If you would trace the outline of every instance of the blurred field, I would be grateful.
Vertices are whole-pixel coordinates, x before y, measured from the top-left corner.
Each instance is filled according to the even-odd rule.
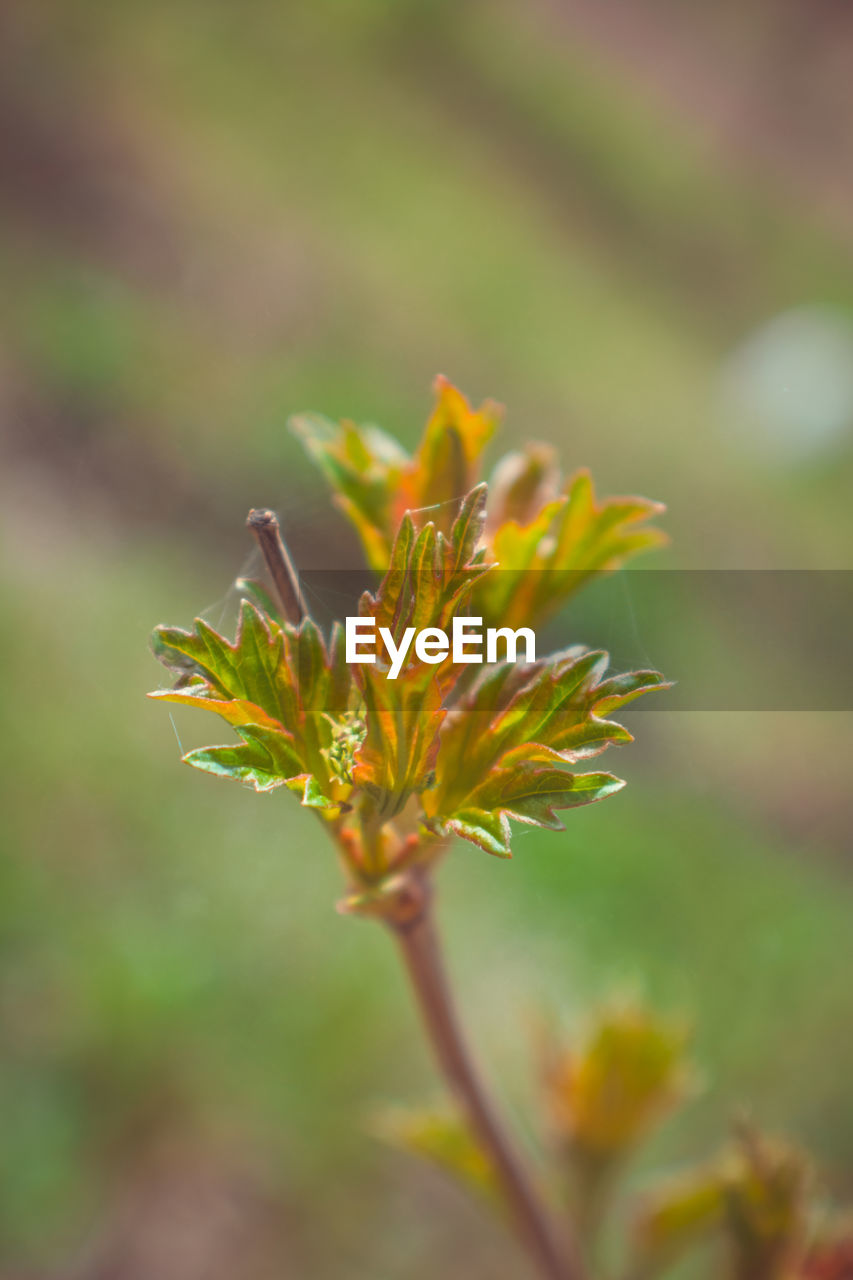
[[[5,732],[2,736],[0,1274],[7,1280],[265,1280],[269,1277],[517,1277],[522,1264],[463,1196],[367,1136],[372,1106],[438,1092],[385,937],[333,913],[338,871],[309,819],[285,797],[259,797],[183,769],[169,717],[142,697],[161,677],[145,646],[154,622],[184,622],[225,595],[248,550],[243,522],[248,506],[275,505],[301,566],[332,564],[348,534],[283,423],[303,407],[381,422],[412,443],[427,409],[431,376],[442,369],[473,397],[492,395],[509,406],[502,444],[532,436],[557,442],[567,464],[590,464],[603,491],[641,490],[668,502],[673,547],[655,567],[850,568],[853,412],[819,415],[828,382],[814,380],[815,414],[757,415],[726,392],[733,353],[778,315],[815,307],[843,332],[853,316],[850,90],[837,50],[852,37],[849,14],[827,1],[764,7],[638,4],[628,26],[585,3],[351,4],[18,2],[2,15],[0,388]],[[443,914],[454,970],[492,1077],[528,1127],[533,1069],[522,1032],[543,1006],[579,1018],[594,1000],[628,988],[692,1016],[705,1090],[647,1156],[666,1167],[715,1145],[737,1104],[812,1147],[834,1194],[853,1199],[849,713],[790,713],[634,713],[637,743],[607,763],[632,784],[617,800],[569,815],[567,833],[525,832],[509,865],[460,846],[443,874]],[[849,636],[831,635],[816,662],[849,663]],[[184,747],[204,741],[204,725],[174,717]]]

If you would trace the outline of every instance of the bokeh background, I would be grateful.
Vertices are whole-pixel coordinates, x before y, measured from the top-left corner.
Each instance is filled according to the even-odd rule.
[[[839,0],[611,5],[582,0],[264,2],[6,0],[0,18],[2,659],[0,1274],[7,1280],[228,1280],[520,1276],[522,1260],[459,1191],[370,1136],[370,1113],[381,1101],[420,1101],[439,1092],[386,937],[333,911],[339,873],[311,822],[287,796],[260,797],[184,769],[169,716],[142,697],[163,675],[146,650],[151,625],[218,609],[247,555],[247,507],[275,505],[299,564],[322,568],[352,542],[284,423],[299,408],[378,421],[414,443],[439,369],[470,393],[508,404],[504,446],[532,436],[558,444],[567,465],[590,464],[603,491],[643,491],[668,503],[672,550],[655,555],[655,568],[850,569],[853,462],[853,83],[848,75],[853,13]],[[692,1018],[703,1090],[639,1163],[634,1178],[702,1156],[721,1140],[736,1106],[811,1147],[832,1196],[853,1200],[850,712],[789,712],[782,696],[775,711],[634,713],[637,741],[608,764],[632,784],[614,801],[569,815],[566,834],[520,831],[511,864],[460,846],[444,869],[442,909],[453,971],[492,1079],[530,1137],[536,1129],[530,1025],[545,1009],[575,1025],[596,1002],[628,990]],[[850,635],[820,637],[808,662],[847,665]],[[757,640],[769,655],[784,642],[784,614]],[[205,727],[174,719],[185,746],[205,739]]]

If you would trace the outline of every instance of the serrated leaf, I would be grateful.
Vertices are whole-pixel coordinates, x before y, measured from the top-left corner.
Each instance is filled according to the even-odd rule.
[[[202,619],[196,619],[192,633],[177,628],[157,627],[151,644],[158,659],[173,670],[185,671],[188,666],[202,676],[223,701],[240,700],[259,706],[273,719],[280,719],[276,682],[282,651],[282,628],[270,619],[265,620],[250,601],[242,600],[235,642],[231,644]]]
[[[560,768],[540,768],[526,763],[508,768],[497,768],[490,772],[487,782],[473,794],[484,808],[505,813],[509,817],[531,824],[562,831],[563,825],[553,810],[579,806],[603,799],[619,790],[625,785],[623,781],[608,773],[572,774]]]
[[[406,506],[411,509],[434,508],[429,513],[437,528],[446,534],[451,530],[456,517],[455,506],[476,484],[481,454],[500,421],[502,410],[495,402],[487,401],[478,409],[473,409],[460,391],[440,375],[434,382],[436,401],[411,468],[402,477],[403,495]]]
[[[590,473],[582,469],[570,479],[562,496],[547,499],[535,513],[528,509],[526,522],[511,518],[499,524],[490,521],[490,548],[502,570],[478,586],[475,596],[476,610],[491,621],[498,619],[506,626],[537,625],[552,614],[597,572],[612,571],[643,551],[666,545],[666,534],[646,523],[664,511],[662,504],[638,497],[616,497],[597,502]]]
[[[484,530],[488,489],[485,484],[480,484],[471,489],[465,496],[450,532],[450,541],[451,553],[449,566],[452,572],[464,571],[471,565]]]
[[[444,830],[458,835],[493,855],[506,858],[511,858],[509,822],[500,811],[490,812],[473,806],[457,810],[442,822]]]
[[[337,425],[317,414],[301,414],[290,420],[290,429],[298,436],[333,488],[337,503],[353,522],[362,540],[371,567],[381,570],[386,569],[392,533],[399,521],[395,507],[395,495],[399,492],[402,473],[412,466],[412,459],[394,439],[377,427],[369,425],[359,427],[347,421]]]
[[[334,424],[319,415],[305,414],[292,419],[291,427],[331,484],[337,503],[358,531],[369,565],[385,573],[395,536],[406,511],[411,511],[417,527],[430,520],[438,531],[449,535],[463,498],[477,482],[479,458],[500,419],[500,407],[489,400],[476,410],[446,378],[440,377],[434,382],[435,404],[414,457],[409,455],[389,435],[372,425],[358,427],[349,422]]]
[[[355,676],[363,697],[366,734],[355,755],[354,782],[375,798],[381,814],[394,815],[404,806],[410,794],[421,792],[431,781],[444,716],[443,701],[456,676],[451,656],[436,665],[419,662],[412,647],[398,676],[389,680],[387,662],[358,666]],[[418,532],[409,516],[404,517],[392,550],[390,566],[375,595],[366,593],[360,604],[360,614],[374,619],[378,630],[386,627],[398,648],[407,631],[434,627],[447,630],[455,613],[460,611],[474,581],[490,566],[471,562],[484,525],[486,487],[480,486],[465,497],[447,539],[429,522]]]
[[[589,472],[578,470],[562,488],[554,452],[548,445],[533,444],[500,460],[494,470],[492,504],[486,534],[487,557],[500,565],[502,571],[479,584],[474,593],[474,612],[492,626],[538,626],[595,573],[612,570],[641,552],[666,544],[665,534],[647,523],[664,510],[662,504],[638,497],[618,497],[597,501]],[[490,400],[474,410],[459,390],[440,376],[435,383],[436,401],[413,458],[385,433],[373,426],[357,427],[348,421],[337,425],[316,415],[302,415],[291,424],[334,488],[337,503],[355,525],[372,568],[385,572],[396,532],[407,510],[416,529],[430,521],[444,537],[451,533],[461,498],[478,483],[482,453],[501,417],[501,408]]]
[[[261,706],[241,699],[221,700],[210,692],[210,686],[205,685],[197,692],[198,686],[155,691],[147,695],[152,699],[190,707],[195,707],[212,711],[231,725],[258,724],[271,728],[280,727],[280,722],[267,714]]]
[[[364,702],[365,735],[354,756],[353,782],[376,798],[380,814],[391,817],[402,808],[412,793],[422,791],[430,779],[438,749],[438,733],[445,714],[441,707],[442,695],[438,685],[425,683],[416,672],[404,672],[396,681],[390,681],[374,666],[363,666],[359,674],[359,682]]]
[[[187,684],[171,690],[159,690],[150,696],[161,701],[212,710],[237,730],[244,742],[239,744],[206,748],[189,753],[187,763],[208,772],[245,780],[260,790],[269,790],[299,774],[314,779],[302,802],[315,806],[313,787],[335,805],[344,802],[352,786],[332,769],[328,754],[334,745],[334,724],[347,713],[352,685],[340,628],[334,628],[328,652],[320,632],[309,617],[296,627],[264,617],[250,601],[244,599],[233,645],[200,619],[190,633],[176,628],[157,628],[154,650],[170,669],[194,672]]]
[[[189,753],[187,761],[200,769],[241,779],[263,791],[286,783],[308,807],[347,816],[338,833],[346,857],[371,893],[387,871],[413,857],[421,835],[455,832],[500,856],[509,856],[509,819],[559,828],[558,810],[604,798],[623,785],[609,773],[576,774],[564,767],[630,738],[628,730],[606,717],[629,700],[665,683],[654,671],[604,678],[606,655],[572,650],[527,667],[499,664],[477,678],[471,666],[454,663],[452,651],[434,664],[418,659],[414,644],[403,660],[349,668],[339,627],[328,644],[309,617],[297,628],[273,615],[273,603],[260,584],[244,580],[238,635],[232,644],[200,619],[191,632],[159,627],[153,641],[156,656],[180,678],[176,687],[153,695],[164,701],[211,710],[234,727],[242,741]],[[621,563],[629,554],[662,538],[644,523],[661,508],[642,499],[613,499],[597,504],[588,474],[579,472],[562,493],[553,450],[533,445],[498,464],[492,518],[486,519],[486,485],[477,483],[481,456],[501,413],[491,401],[476,409],[444,378],[437,379],[435,406],[413,456],[379,428],[303,415],[291,424],[334,488],[336,500],[356,526],[371,564],[385,572],[377,591],[363,595],[358,609],[384,631],[389,649],[429,627],[449,633],[456,615],[482,616],[487,626],[531,626],[591,573]],[[504,560],[500,576],[491,573],[496,547]]]
[[[541,511],[557,500],[559,505],[566,500],[557,498],[560,485],[560,471],[555,450],[548,445],[530,442],[520,451],[514,451],[501,458],[495,466],[490,483],[489,532],[511,522],[520,527],[529,527]]]
[[[281,613],[280,607],[262,583],[256,580],[243,577],[238,577],[234,585],[236,590],[243,599],[248,599],[259,611],[281,625],[285,620]]]
[[[302,806],[337,813],[340,807],[321,788],[315,777],[310,774],[301,774],[287,780],[286,784],[289,789],[300,795]]]
[[[389,568],[375,594],[365,593],[360,604],[360,615],[374,617],[377,627],[385,626],[398,642],[408,627],[414,626],[418,631],[432,626],[446,631],[454,615],[460,611],[477,579],[488,572],[490,564],[474,560],[474,551],[484,528],[486,496],[485,486],[478,486],[464,497],[448,540],[429,522],[417,532],[409,513],[404,516],[392,549]],[[424,680],[430,680],[435,669],[421,663]]]
[[[562,830],[554,811],[603,799],[621,789],[623,782],[608,773],[574,774],[561,767],[600,753],[609,745],[632,740],[626,728],[598,714],[603,707],[614,709],[642,693],[667,686],[658,672],[637,672],[603,679],[608,660],[604,652],[572,649],[525,667],[504,662],[487,671],[448,717],[442,730],[433,786],[421,797],[427,819],[443,830],[454,831],[491,852],[508,853],[508,840],[499,838],[495,824],[486,836],[482,818],[475,824],[459,815],[491,813],[498,820],[509,818]]]
[[[184,762],[199,770],[241,781],[251,786],[258,792],[268,791],[285,784],[301,771],[301,762],[289,734],[257,725],[237,725],[237,732],[244,741],[240,744],[197,749],[189,752],[183,758]]]

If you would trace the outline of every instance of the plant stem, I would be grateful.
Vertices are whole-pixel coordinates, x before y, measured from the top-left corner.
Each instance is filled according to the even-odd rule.
[[[529,1173],[503,1127],[474,1066],[464,1040],[450,991],[435,924],[430,883],[425,875],[409,877],[398,899],[399,909],[387,917],[403,957],[426,1031],[441,1070],[475,1137],[491,1163],[519,1233],[541,1273],[548,1280],[582,1280],[583,1270],[573,1243],[558,1239],[548,1213]]]
[[[289,555],[281,537],[278,519],[273,511],[266,509],[251,509],[246,522],[260,549],[274,585],[285,619],[297,627],[307,613],[301,593],[297,576]]]

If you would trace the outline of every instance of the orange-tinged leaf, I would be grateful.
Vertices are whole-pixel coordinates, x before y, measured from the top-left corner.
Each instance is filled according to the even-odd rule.
[[[418,527],[430,520],[438,531],[449,534],[464,497],[478,481],[480,457],[501,416],[500,406],[488,400],[476,410],[444,376],[435,380],[435,403],[414,456],[410,456],[392,437],[373,425],[357,426],[349,421],[337,425],[316,414],[302,414],[291,420],[291,427],[333,487],[336,503],[354,524],[371,567],[383,573],[387,569],[392,544],[407,510]]]
[[[346,800],[350,786],[333,761],[337,720],[347,714],[352,687],[351,673],[345,662],[341,628],[335,628],[328,650],[316,625],[307,617],[299,627],[277,623],[259,612],[249,600],[243,600],[235,642],[231,643],[200,619],[191,633],[175,628],[157,628],[154,643],[156,656],[185,680],[193,672],[187,684],[151,695],[158,700],[211,710],[235,727],[243,741],[237,745],[206,748],[187,754],[187,763],[205,771],[246,781],[260,790],[269,790],[302,773],[337,804]]]
[[[588,471],[577,471],[563,487],[553,448],[534,443],[499,460],[493,472],[493,491],[485,544],[488,556],[500,564],[501,572],[480,583],[475,593],[475,612],[491,626],[537,626],[596,572],[614,569],[641,552],[666,544],[665,534],[647,523],[664,510],[661,504],[636,496],[597,500]],[[481,456],[503,413],[499,405],[487,400],[476,410],[444,376],[435,379],[435,404],[414,456],[409,455],[389,436],[374,426],[336,425],[316,415],[302,415],[291,424],[332,485],[338,505],[355,525],[371,567],[385,572],[394,538],[407,510],[416,529],[430,520],[441,534],[449,535],[463,496],[481,479]]]
[[[500,421],[502,410],[495,402],[487,401],[478,409],[473,409],[460,391],[441,375],[434,382],[436,402],[413,462],[403,474],[401,488],[397,501],[397,513],[400,517],[404,509],[419,510],[430,508],[428,515],[440,530],[447,533],[452,526],[456,513],[455,508],[477,481],[481,454]]]
[[[156,628],[152,642],[155,654],[167,667],[185,673],[188,667],[198,675],[225,701],[236,699],[259,705],[272,720],[280,720],[280,706],[276,684],[282,653],[282,627],[262,615],[249,600],[242,600],[236,638],[232,645],[202,619],[196,619],[192,632],[164,627]]]
[[[269,728],[281,728],[280,722],[271,717],[260,707],[246,700],[235,699],[223,700],[201,693],[195,693],[192,686],[189,688],[155,691],[147,695],[153,699],[186,706],[197,707],[215,712],[228,723],[235,726],[243,724],[259,724]]]
[[[354,753],[353,781],[356,786],[366,790],[377,800],[380,813],[389,817],[401,810],[411,794],[422,791],[430,780],[439,744],[438,733],[445,714],[441,707],[442,695],[437,683],[424,683],[417,672],[404,672],[396,681],[390,681],[374,666],[366,665],[359,670],[359,682],[364,702],[365,737]]]
[[[491,400],[476,408],[443,376],[435,382],[435,405],[413,455],[378,427],[302,414],[291,424],[334,489],[335,499],[357,530],[371,565],[384,574],[376,590],[361,597],[358,611],[376,625],[377,662],[347,664],[340,627],[328,645],[309,616],[297,628],[278,616],[261,584],[244,581],[239,627],[233,644],[200,619],[191,632],[158,627],[154,640],[155,655],[178,677],[177,686],[154,694],[161,701],[212,710],[236,729],[240,742],[188,753],[187,762],[210,773],[239,778],[262,791],[285,785],[335,823],[336,836],[359,890],[375,895],[388,875],[409,865],[453,832],[500,856],[510,855],[510,819],[560,829],[559,810],[605,798],[624,785],[610,773],[573,773],[566,768],[632,736],[608,716],[633,698],[666,684],[656,671],[606,677],[607,655],[574,648],[529,665],[498,662],[478,673],[438,636],[425,636],[426,650],[412,642],[424,630],[450,634],[458,616],[506,629],[533,628],[593,572],[612,569],[640,550],[661,543],[662,535],[647,523],[662,507],[640,498],[597,499],[587,472],[579,472],[564,486],[552,448],[531,444],[498,463],[490,518],[485,484],[479,482],[483,452],[502,414]],[[503,634],[509,655],[520,638]]]
[[[260,725],[241,725],[236,728],[243,741],[240,745],[221,746],[192,750],[183,757],[184,762],[199,770],[245,782],[259,792],[268,791],[285,784],[299,772],[301,762],[294,748],[291,736],[285,732],[272,730]]]
[[[480,807],[500,812],[520,821],[557,830],[563,830],[563,825],[553,811],[577,806],[603,799],[619,790],[625,785],[623,781],[608,773],[573,774],[559,768],[539,767],[526,763],[508,768],[496,768],[491,771],[486,782],[473,793],[472,798]]]
[[[356,678],[364,704],[365,737],[355,753],[354,784],[370,792],[383,815],[393,815],[403,808],[411,794],[421,792],[431,784],[445,711],[442,704],[457,675],[450,655],[435,665],[419,661],[412,645],[398,674],[391,680],[387,661],[357,667]],[[365,594],[360,605],[361,616],[374,618],[378,628],[386,628],[398,649],[407,633],[433,627],[447,631],[463,604],[476,578],[489,567],[474,560],[483,529],[486,497],[485,486],[479,486],[467,494],[446,539],[430,521],[418,531],[408,514],[404,517],[391,553],[390,567],[374,595]]]
[[[411,458],[393,438],[379,428],[371,425],[359,426],[347,421],[337,425],[317,414],[303,414],[290,419],[290,429],[298,436],[333,488],[336,502],[354,523],[362,540],[371,567],[380,571],[386,568],[393,534],[399,521],[392,507],[400,490],[402,473],[413,465]]]
[[[662,504],[638,497],[618,497],[597,501],[590,473],[582,469],[571,478],[561,496],[544,501],[535,512],[528,503],[524,524],[514,517],[500,523],[490,519],[490,548],[501,570],[477,586],[474,605],[484,618],[508,626],[537,625],[549,617],[596,573],[616,569],[641,552],[667,544],[665,533],[648,525],[648,521],[665,510]]]
[[[475,553],[484,526],[486,493],[485,486],[478,486],[465,497],[448,540],[429,522],[418,533],[408,513],[403,519],[392,549],[390,566],[375,594],[365,593],[360,604],[360,615],[375,618],[377,628],[386,627],[398,645],[407,628],[419,630],[434,627],[447,631],[454,615],[461,612],[477,579],[491,567],[477,560]],[[418,663],[412,648],[406,668],[415,671],[423,684],[437,682],[444,687],[451,664],[450,659],[438,666]]]
[[[496,465],[491,478],[488,527],[490,535],[496,529],[511,523],[517,527],[529,527],[538,517],[540,512],[558,499],[560,473],[555,450],[548,445],[531,443],[522,450],[505,455]]]
[[[603,680],[608,660],[604,652],[572,649],[529,665],[503,663],[485,671],[466,696],[452,709],[442,729],[434,783],[422,797],[427,820],[440,830],[454,831],[489,851],[509,855],[507,817],[533,824],[563,829],[554,811],[603,799],[621,789],[623,782],[609,773],[574,774],[561,767],[600,753],[609,745],[632,740],[623,726],[598,714],[603,706],[611,711],[644,692],[667,686],[658,672],[635,672]],[[481,814],[494,814],[496,821],[485,825]]]

